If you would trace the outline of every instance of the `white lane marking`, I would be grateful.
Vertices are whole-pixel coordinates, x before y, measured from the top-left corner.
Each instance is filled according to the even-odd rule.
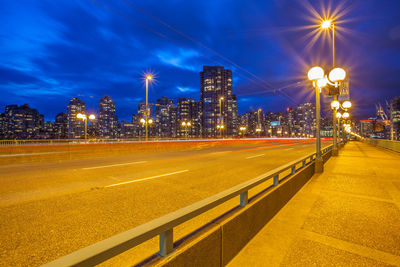
[[[104,168],[118,166],[128,165],[135,164],[145,163],[148,161],[140,161],[136,162],[125,163],[117,164],[107,165],[91,167],[81,168],[84,170],[89,170],[93,169]]]
[[[183,171],[178,171],[170,173],[158,175],[145,178],[124,182],[113,184],[106,186],[105,187],[105,188],[117,186],[121,185],[126,184],[148,180],[157,178],[161,177],[168,176],[185,172],[187,172],[190,170],[181,170]]]
[[[14,154],[0,155],[0,157],[8,157],[25,156],[29,156],[40,155],[53,154],[66,153],[68,152],[43,152],[41,153],[35,153],[19,154]]]
[[[220,154],[220,153],[224,153],[233,152],[231,151],[219,151],[221,152],[217,152],[209,153],[209,155]]]
[[[284,151],[295,149],[293,148],[288,148],[283,150],[286,150]]]
[[[257,157],[263,156],[266,154],[260,154],[258,155],[246,157],[246,159],[249,159]]]

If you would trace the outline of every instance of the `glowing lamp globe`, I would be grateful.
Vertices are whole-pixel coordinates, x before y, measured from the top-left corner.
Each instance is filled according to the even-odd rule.
[[[343,102],[343,105],[342,103],[343,108],[348,109],[352,107],[352,105],[350,101],[347,100]]]
[[[324,76],[324,71],[321,67],[317,66],[316,66],[312,68],[308,71],[308,79],[312,81],[322,79]]]
[[[153,122],[152,118],[151,120],[150,118],[148,121],[149,124],[152,124]]]
[[[89,117],[90,120],[95,120],[95,115],[93,114],[92,113]]]
[[[326,86],[328,82],[326,78],[320,78],[322,79],[318,79],[316,85],[317,83],[317,87],[319,88],[322,88]]]
[[[334,69],[330,71],[329,76],[329,80],[333,82],[342,81],[346,78],[346,73],[344,69],[340,68],[334,68]]]
[[[331,25],[331,20],[326,20],[321,23],[321,28],[324,29],[328,29]]]
[[[343,118],[349,118],[350,114],[348,112],[344,112],[343,114]]]
[[[145,119],[142,118],[140,121],[141,123],[145,123]]]
[[[337,112],[336,116],[339,120],[342,116],[343,115],[339,112]]]
[[[336,100],[331,102],[331,108],[333,109],[337,109],[335,110],[339,109],[340,105],[339,101]]]

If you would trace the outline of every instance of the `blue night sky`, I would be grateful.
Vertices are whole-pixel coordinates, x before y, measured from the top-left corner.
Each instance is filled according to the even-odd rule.
[[[261,107],[266,111],[283,111],[286,107],[313,100],[313,92],[305,78],[308,68],[316,64],[329,68],[331,64],[331,50],[328,32],[318,35],[313,27],[318,21],[317,14],[337,14],[337,65],[347,68],[350,79],[350,92],[354,105],[354,112],[360,119],[374,114],[376,102],[383,104],[400,93],[400,0],[319,1],[301,0],[204,0],[200,1],[184,0],[148,0],[144,1],[122,0],[0,0],[0,94],[0,112],[7,105],[28,103],[45,115],[46,120],[54,120],[55,114],[66,110],[69,99],[76,96],[85,101],[88,111],[97,112],[99,98],[107,93],[115,100],[117,113],[120,119],[130,120],[132,114],[137,112],[137,103],[145,98],[144,74],[149,71],[155,74],[156,79],[149,89],[150,103],[164,95],[174,99],[181,97],[200,97],[200,73],[203,65],[221,65],[234,70],[234,92],[238,97],[239,113]],[[328,99],[324,98],[325,113]]]

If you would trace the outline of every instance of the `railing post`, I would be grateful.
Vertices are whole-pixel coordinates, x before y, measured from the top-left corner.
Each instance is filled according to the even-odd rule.
[[[313,160],[313,156],[310,157],[310,162],[314,161]]]
[[[302,167],[305,167],[306,165],[306,160],[303,160],[302,165]]]
[[[295,165],[291,167],[291,174],[293,175],[295,173],[296,169],[296,165]]]
[[[242,207],[247,205],[248,203],[248,191],[246,191],[240,194],[240,206],[242,206]]]
[[[173,250],[173,228],[171,228],[164,232],[159,235],[159,247],[160,249],[159,254],[164,257],[171,253]]]
[[[279,173],[277,176],[276,174],[273,178],[273,185],[275,186],[279,184]]]

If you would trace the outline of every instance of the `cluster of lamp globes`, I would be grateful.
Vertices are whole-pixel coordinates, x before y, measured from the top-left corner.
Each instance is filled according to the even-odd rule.
[[[332,109],[337,111],[340,107],[341,108],[345,111],[344,112],[343,114],[339,112],[336,113],[336,118],[338,119],[342,119],[340,118],[346,119],[350,117],[350,115],[348,111],[352,106],[351,102],[348,100],[344,101],[341,105],[339,101],[335,100],[336,101],[331,102],[331,107]]]
[[[87,120],[88,117],[89,120],[95,120],[96,118],[94,114],[91,114],[87,117],[87,115],[82,113],[78,113],[76,117],[79,119],[82,119],[83,121]]]
[[[344,69],[337,67],[331,70],[328,75],[325,75],[325,71],[320,67],[318,66],[314,66],[316,67],[311,68],[308,73],[308,79],[312,81],[314,86],[315,87],[319,87],[317,88],[321,89],[328,85],[332,85],[336,87],[337,87],[339,82],[343,81],[346,77],[346,73]]]
[[[140,122],[143,124],[147,123],[145,122],[147,121],[143,118],[139,120],[141,121]],[[147,120],[148,124],[152,124],[153,122],[153,120],[151,119],[149,119]]]

